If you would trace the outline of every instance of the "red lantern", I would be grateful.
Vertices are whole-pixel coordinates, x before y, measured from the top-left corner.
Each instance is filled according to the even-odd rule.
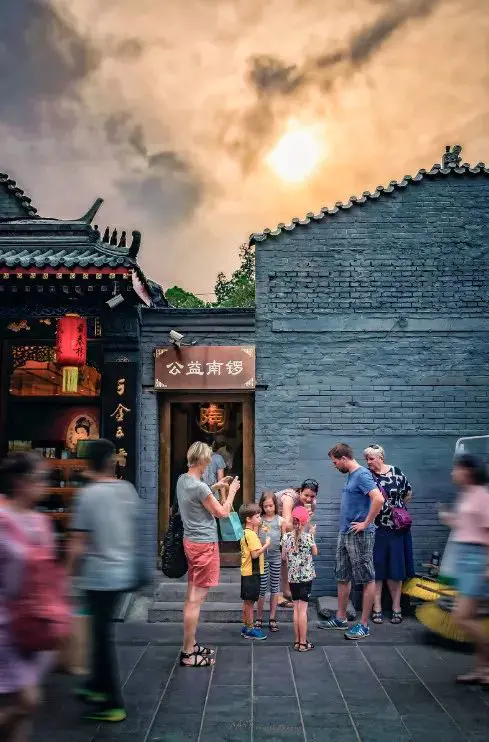
[[[65,393],[76,393],[78,390],[78,367],[86,365],[87,355],[87,323],[85,319],[75,315],[68,315],[57,320],[56,353],[56,362],[63,367],[63,374],[62,391]]]

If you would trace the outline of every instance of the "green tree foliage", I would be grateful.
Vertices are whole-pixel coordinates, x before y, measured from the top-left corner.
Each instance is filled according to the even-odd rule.
[[[171,306],[177,308],[197,308],[206,306],[205,302],[190,292],[186,291],[180,287],[174,286],[166,291],[165,296],[170,305]]]
[[[246,243],[240,247],[240,265],[238,269],[233,272],[231,278],[227,279],[222,272],[218,274],[215,289],[216,301],[215,306],[220,307],[235,308],[239,307],[243,308],[255,306],[255,252],[254,247]]]
[[[217,300],[212,303],[206,303],[193,294],[179,287],[175,286],[167,290],[165,296],[170,305],[176,308],[220,307],[225,308],[246,308],[255,306],[255,248],[246,243],[241,246],[239,254],[240,260],[240,266],[234,271],[228,280],[223,272],[218,273],[214,291]]]

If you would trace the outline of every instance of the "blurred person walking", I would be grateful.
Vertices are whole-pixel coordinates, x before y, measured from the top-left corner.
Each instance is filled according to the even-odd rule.
[[[452,474],[453,483],[459,488],[459,494],[453,512],[440,511],[440,520],[452,530],[450,539],[454,547],[454,557],[456,584],[458,593],[452,618],[458,625],[474,642],[476,653],[476,666],[473,670],[456,678],[457,682],[463,684],[477,684],[489,689],[489,642],[482,625],[477,619],[478,608],[481,601],[489,598],[489,490],[487,486],[488,478],[486,466],[475,457],[469,454],[463,454],[455,459]]]
[[[42,499],[47,479],[45,465],[41,457],[34,452],[10,453],[0,467],[0,583],[0,742],[28,742],[33,716],[40,703],[40,685],[44,676],[54,662],[54,652],[38,651],[27,651],[19,641],[19,620],[21,620],[22,600],[26,606],[33,595],[24,595],[23,590],[29,583],[32,591],[32,560],[43,561],[49,575],[53,575],[56,558],[54,534],[47,516],[35,511],[36,504]],[[32,615],[27,617],[24,609],[24,623],[32,623]],[[40,647],[44,637],[31,637],[34,644],[38,638]]]
[[[91,619],[91,651],[90,674],[86,683],[79,688],[78,695],[84,700],[93,704],[93,708],[86,714],[86,718],[97,721],[122,722],[126,717],[119,679],[113,625],[121,597],[133,588],[137,580],[137,521],[139,498],[134,486],[126,481],[117,479],[115,475],[116,465],[115,446],[111,441],[100,439],[90,441],[87,447],[87,458],[91,482],[80,491],[73,519],[68,555],[68,563],[71,574],[75,573],[77,562],[83,557],[79,580],[80,588],[84,590]]]

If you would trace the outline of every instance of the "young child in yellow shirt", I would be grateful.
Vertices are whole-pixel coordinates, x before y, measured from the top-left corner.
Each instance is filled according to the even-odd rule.
[[[241,630],[241,636],[246,639],[265,640],[268,635],[262,630],[253,626],[255,604],[259,598],[261,577],[264,572],[264,553],[270,544],[270,537],[267,538],[263,546],[257,534],[261,523],[261,510],[258,504],[250,503],[241,506],[239,512],[240,519],[243,525],[244,533],[240,541],[241,551],[241,598],[243,602],[243,626]]]

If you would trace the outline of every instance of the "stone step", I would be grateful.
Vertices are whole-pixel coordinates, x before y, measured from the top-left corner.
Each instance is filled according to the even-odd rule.
[[[242,603],[237,601],[232,603],[224,602],[207,602],[201,607],[200,621],[204,623],[242,623]],[[155,623],[180,622],[183,618],[183,606],[182,602],[163,602],[155,601],[149,609],[148,616],[148,622]],[[280,623],[292,623],[293,619],[293,609],[277,609],[277,621]],[[309,611],[310,616],[316,617],[316,612],[313,606],[310,606]],[[268,612],[266,609],[265,614],[265,623],[268,619]]]
[[[157,602],[172,602],[179,601],[183,603],[187,589],[187,584],[177,582],[171,583],[165,582],[158,585],[155,590],[153,599]],[[235,603],[240,601],[240,583],[223,583],[216,587],[210,589],[207,598],[207,602]]]
[[[240,584],[241,577],[239,568],[221,568],[220,573],[220,584],[227,583],[225,584],[236,583]],[[169,578],[160,572],[157,580],[156,581],[156,585],[169,584],[173,585],[182,583],[187,584],[187,574],[180,578]]]

